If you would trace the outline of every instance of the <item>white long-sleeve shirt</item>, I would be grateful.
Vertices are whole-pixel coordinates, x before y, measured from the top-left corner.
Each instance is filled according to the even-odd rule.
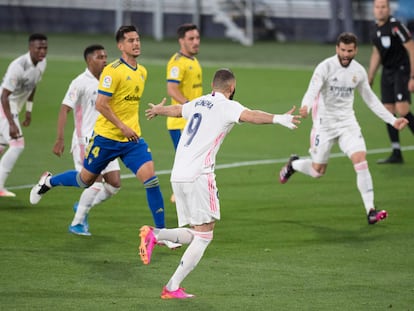
[[[301,106],[308,106],[308,111],[312,108],[312,118],[315,126],[327,128],[342,126],[357,123],[353,106],[354,102],[354,90],[357,89],[368,107],[380,118],[385,122],[393,125],[396,119],[384,106],[372,90],[368,82],[367,73],[363,66],[353,59],[347,68],[341,65],[337,55],[335,55],[321,62],[315,69],[307,90],[302,101]]]

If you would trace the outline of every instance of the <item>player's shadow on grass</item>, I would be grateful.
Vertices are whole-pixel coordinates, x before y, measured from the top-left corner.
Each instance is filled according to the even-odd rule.
[[[335,228],[331,226],[323,225],[300,221],[286,220],[281,220],[283,221],[278,221],[278,223],[291,225],[298,226],[303,229],[310,230],[312,231],[314,235],[306,234],[301,234],[307,242],[316,244],[327,243],[347,243],[354,244],[358,242],[364,243],[370,240],[373,234],[375,235],[376,239],[378,239],[382,236],[387,235],[386,230],[383,229],[380,224],[374,225],[369,225],[367,224],[360,227],[359,228],[355,227],[355,230],[351,229],[345,229]],[[373,233],[373,229],[376,231]]]

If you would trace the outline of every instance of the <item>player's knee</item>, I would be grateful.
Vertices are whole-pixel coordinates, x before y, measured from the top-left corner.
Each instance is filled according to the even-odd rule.
[[[357,172],[365,170],[369,169],[368,168],[368,163],[365,159],[365,161],[362,161],[358,163],[354,164],[354,170]]]
[[[213,231],[204,232],[200,231],[192,230],[191,231],[193,235],[193,239],[197,238],[198,239],[207,245],[212,241],[214,236]]]
[[[89,188],[93,183],[94,182],[87,183],[84,181],[82,179],[79,172],[76,175],[76,181],[79,187],[82,188]]]
[[[108,194],[112,196],[119,192],[119,191],[121,187],[120,188],[120,183],[119,181],[119,186],[115,186],[113,185],[108,183],[104,183],[103,185],[105,190]]]
[[[311,172],[311,176],[314,178],[322,178],[320,177],[324,176],[326,169],[324,168],[317,168],[319,169],[312,168]]]

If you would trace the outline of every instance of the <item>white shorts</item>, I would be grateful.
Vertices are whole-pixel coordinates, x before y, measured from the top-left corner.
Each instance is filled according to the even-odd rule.
[[[314,163],[323,164],[327,164],[330,153],[332,148],[335,143],[339,143],[339,148],[350,158],[355,152],[366,151],[366,145],[360,128],[358,124],[355,125],[337,128],[313,128],[311,132],[311,138],[310,136],[311,146],[309,152]]]
[[[179,228],[190,224],[190,226],[199,225],[212,222],[220,219],[220,208],[217,188],[214,173],[200,175],[194,182],[172,182],[172,187],[175,197]]]
[[[11,139],[10,138],[10,128],[9,123],[5,115],[3,115],[3,111],[1,108],[0,113],[0,144],[7,145],[8,145]],[[21,136],[23,136],[23,134],[20,123],[18,114],[13,114],[13,119],[15,123],[19,130]]]
[[[80,172],[83,166],[83,164],[85,156],[85,148],[87,144],[76,143],[76,141],[74,137],[72,141],[72,146],[71,150],[75,168],[78,172]],[[120,167],[118,159],[112,160],[114,161],[109,162],[105,169],[101,172],[102,175],[109,172],[115,171],[119,171]]]

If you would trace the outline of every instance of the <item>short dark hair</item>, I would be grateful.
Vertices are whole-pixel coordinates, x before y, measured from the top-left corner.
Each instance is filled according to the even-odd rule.
[[[102,45],[98,44],[94,44],[86,47],[83,54],[83,55],[86,62],[88,56],[94,53],[95,51],[99,50],[103,50],[105,49]]]
[[[139,33],[138,32],[137,28],[133,25],[123,25],[117,30],[116,35],[116,42],[119,42],[124,39],[124,33],[135,32]]]
[[[235,80],[235,76],[231,70],[227,68],[223,68],[218,70],[217,70],[213,78],[212,84],[215,89],[223,90],[227,90],[230,88],[230,84]]]
[[[43,34],[39,33],[34,33],[30,35],[28,41],[30,43],[34,41],[40,40],[41,41],[47,41],[47,36]]]
[[[350,32],[342,32],[337,38],[337,40],[336,45],[339,46],[341,42],[345,44],[354,44],[356,48],[358,39],[356,35]]]
[[[186,23],[181,25],[177,28],[177,34],[178,38],[184,38],[186,33],[187,32],[193,30],[198,30],[198,29],[197,25],[190,23]]]

